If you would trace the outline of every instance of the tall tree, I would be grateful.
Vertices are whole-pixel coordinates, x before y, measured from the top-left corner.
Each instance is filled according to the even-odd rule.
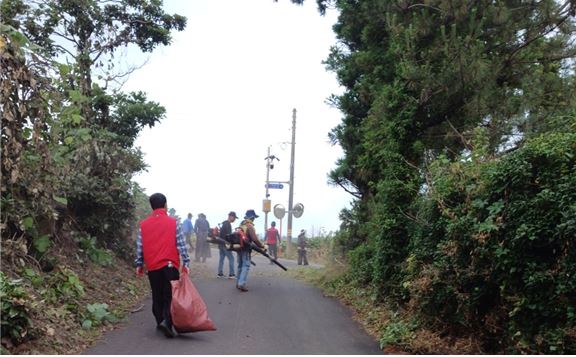
[[[501,3],[462,1],[445,1],[396,3],[388,1],[318,1],[320,7],[335,6],[340,10],[339,22],[333,27],[339,41],[326,62],[328,69],[337,73],[339,81],[348,90],[331,101],[344,113],[343,122],[332,131],[332,139],[343,147],[346,154],[332,174],[335,183],[350,184],[366,196],[370,182],[379,177],[377,172],[371,174],[370,165],[375,158],[362,160],[362,151],[371,146],[364,140],[372,134],[375,145],[382,139],[378,133],[394,133],[405,138],[401,150],[410,150],[412,144],[423,144],[425,148],[440,149],[449,148],[457,152],[465,145],[460,134],[480,124],[490,129],[492,146],[495,151],[515,133],[533,130],[539,122],[561,110],[574,99],[570,94],[570,84],[564,75],[573,64],[569,59],[574,58],[573,33],[574,3],[549,1],[534,3],[517,2]],[[413,164],[418,165],[423,146],[418,146]]]
[[[162,8],[162,0],[142,0],[120,1],[92,0],[43,0],[31,3],[20,0],[2,0],[2,22],[11,25],[22,32],[35,43],[47,49],[54,55],[66,55],[75,60],[79,78],[78,88],[83,95],[90,96],[92,89],[92,67],[114,66],[103,60],[106,56],[108,60],[119,47],[135,44],[144,52],[150,52],[159,45],[169,45],[172,39],[171,30],[182,31],[186,25],[186,18],[177,14],[171,15],[165,13]]]
[[[499,2],[462,0],[402,1],[373,0],[355,1],[340,0],[332,1],[318,0],[320,11],[334,6],[341,12],[334,28],[338,40],[326,61],[327,68],[335,72],[346,92],[330,99],[343,113],[343,120],[331,133],[332,140],[343,148],[344,155],[330,175],[331,180],[359,198],[351,211],[343,214],[346,219],[342,242],[351,250],[352,277],[362,284],[372,286],[377,296],[401,303],[410,297],[410,285],[433,281],[443,288],[435,291],[429,284],[422,288],[431,307],[445,309],[445,316],[457,316],[468,323],[471,316],[487,307],[480,302],[498,303],[498,290],[476,284],[479,275],[461,273],[470,281],[460,280],[452,273],[458,264],[465,264],[475,257],[476,239],[489,224],[478,224],[478,235],[465,235],[467,225],[455,227],[458,218],[441,206],[459,202],[477,204],[482,201],[479,186],[464,185],[469,191],[443,197],[444,202],[430,202],[434,180],[427,181],[429,164],[456,161],[448,170],[456,176],[452,181],[442,178],[442,182],[458,182],[458,174],[481,174],[473,170],[464,173],[456,169],[473,157],[489,158],[502,155],[523,145],[526,140],[549,129],[559,117],[572,121],[575,104],[574,60],[576,56],[574,19],[576,4],[572,1],[511,1]],[[417,261],[433,271],[435,266],[445,264],[444,275],[415,275]],[[477,302],[460,306],[459,293],[468,292],[471,286],[478,287]],[[447,257],[455,246],[461,247],[458,257],[468,257],[457,262]],[[493,196],[492,218],[506,198]],[[428,221],[419,216],[422,206],[435,206],[438,210],[426,211]],[[454,234],[449,243],[443,241],[448,231]],[[484,169],[487,176],[492,165],[485,165]],[[557,297],[560,303],[570,293]],[[465,177],[461,180],[472,180],[477,176]],[[462,317],[462,311],[469,311],[470,315]],[[454,277],[454,281],[445,281],[445,277]],[[498,306],[505,312],[510,306]],[[437,303],[444,298],[448,303]]]
[[[145,167],[141,153],[131,147],[140,130],[145,126],[151,127],[165,116],[165,109],[158,104],[147,100],[145,93],[118,93],[96,84],[94,72],[102,67],[112,74],[114,67],[114,53],[123,46],[135,45],[146,53],[161,45],[171,43],[172,31],[182,31],[186,24],[185,16],[165,14],[160,0],[107,1],[93,0],[45,0],[30,2],[19,0],[1,0],[3,30],[10,28],[20,32],[53,60],[66,61],[72,65],[47,63],[45,71],[52,78],[53,93],[58,93],[63,99],[47,101],[51,122],[43,127],[54,164],[54,174],[60,179],[55,188],[57,195],[65,202],[79,229],[109,244],[121,243],[127,235],[134,209],[131,187],[131,176]],[[28,51],[28,58],[34,58],[36,51]],[[15,98],[14,106],[18,107],[22,98]],[[27,123],[19,123],[24,129]]]

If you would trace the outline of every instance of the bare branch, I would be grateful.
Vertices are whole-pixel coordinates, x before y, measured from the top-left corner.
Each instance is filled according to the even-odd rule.
[[[472,146],[466,138],[454,127],[450,120],[447,120],[447,122],[455,133],[456,133],[464,145],[467,149],[472,149]]]
[[[111,76],[108,76],[105,80],[105,84],[104,89],[107,89],[110,82],[114,82],[118,84],[120,89],[122,88],[124,84],[128,81],[130,75],[137,70],[138,70],[144,67],[149,62],[149,58],[147,58],[142,64],[130,67],[127,71]]]
[[[401,214],[410,220],[411,220],[422,226],[429,226],[431,225],[427,222],[421,219],[416,216],[410,214],[404,211],[399,207],[398,208]]]
[[[342,180],[337,180],[339,181],[333,181],[334,183],[335,184],[339,186],[343,189],[348,193],[357,198],[360,199],[362,198],[362,195],[358,192],[357,191],[355,192],[352,191],[346,187],[345,183],[342,182]]]

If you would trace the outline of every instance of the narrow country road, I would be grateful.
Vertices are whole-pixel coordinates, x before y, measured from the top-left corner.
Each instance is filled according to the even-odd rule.
[[[192,280],[208,306],[209,315],[217,327],[218,331],[183,334],[173,339],[168,339],[156,329],[151,310],[151,299],[146,299],[142,310],[132,314],[123,326],[106,334],[95,346],[87,350],[84,354],[166,354],[177,355],[182,354],[203,355],[216,354],[220,355],[235,354],[251,355],[308,354],[336,354],[340,355],[381,354],[376,341],[363,331],[362,327],[352,319],[350,311],[333,298],[324,297],[319,289],[287,277],[285,273],[275,265],[270,265],[267,259],[259,255],[252,257],[257,265],[251,267],[248,283],[249,292],[241,292],[235,288],[235,280],[215,278],[218,258],[218,250],[212,249],[212,255],[202,267],[196,262],[191,268],[205,271],[201,276]],[[294,261],[280,260],[289,269],[297,267]]]

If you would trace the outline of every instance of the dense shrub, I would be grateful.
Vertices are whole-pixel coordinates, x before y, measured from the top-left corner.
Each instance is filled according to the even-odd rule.
[[[533,139],[520,149],[499,159],[472,159],[449,162],[441,157],[432,167],[433,185],[428,196],[422,199],[437,202],[434,206],[422,204],[422,209],[431,221],[414,238],[410,276],[404,284],[410,288],[412,302],[424,316],[436,321],[439,316],[444,326],[453,330],[480,331],[487,351],[498,351],[505,345],[509,352],[546,353],[576,353],[575,315],[576,287],[576,247],[574,243],[576,232],[576,133],[550,133]],[[421,243],[430,240],[434,245]]]

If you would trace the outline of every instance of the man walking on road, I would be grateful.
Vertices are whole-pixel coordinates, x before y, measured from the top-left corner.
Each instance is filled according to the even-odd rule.
[[[298,265],[308,265],[307,255],[306,248],[307,244],[306,237],[306,232],[303,228],[297,238],[298,260]]]
[[[234,258],[231,251],[226,248],[225,244],[219,242],[218,246],[219,250],[219,255],[218,272],[217,277],[220,278],[224,277],[223,271],[223,267],[225,258],[227,258],[229,263],[229,278],[235,278],[234,267]],[[219,236],[223,239],[228,235],[232,233],[232,223],[238,218],[235,212],[231,211],[228,215],[228,219],[222,222]]]
[[[275,228],[276,224],[273,220],[271,223],[271,228],[268,229],[266,233],[266,244],[267,244],[269,248],[270,254],[275,259],[277,259],[278,250],[278,246],[280,243],[280,235],[277,229]],[[275,264],[271,262],[270,262],[270,264]]]
[[[205,262],[207,257],[210,257],[210,249],[209,244],[207,240],[210,229],[209,223],[203,213],[200,213],[194,225],[194,228],[196,236],[196,242],[195,263],[200,261]]]
[[[251,262],[251,249],[250,245],[246,245],[242,249],[238,251],[238,269],[237,288],[243,292],[249,291],[246,287],[247,280]],[[243,222],[240,227],[250,242],[252,242],[262,249],[265,249],[263,244],[258,240],[253,223],[254,219],[260,217],[251,209],[246,212]]]
[[[192,240],[191,238],[193,230],[192,217],[194,216],[190,213],[188,213],[187,217],[184,221],[182,225],[183,234],[185,235],[186,244],[188,244],[189,245],[191,249],[193,249],[192,244]]]
[[[172,296],[172,290],[170,281],[179,279],[180,257],[182,257],[182,274],[188,274],[189,258],[182,230],[176,219],[167,215],[167,199],[162,193],[154,193],[149,199],[151,207],[153,211],[150,216],[141,222],[137,238],[136,273],[139,277],[144,275],[144,265],[146,266],[152,293],[152,311],[157,323],[157,328],[163,331],[166,337],[176,337],[177,333],[172,323],[170,311]]]

